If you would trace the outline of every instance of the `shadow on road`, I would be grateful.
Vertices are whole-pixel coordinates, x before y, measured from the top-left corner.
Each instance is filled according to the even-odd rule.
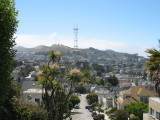
[[[71,114],[73,115],[78,114],[84,114],[81,112],[72,112]]]

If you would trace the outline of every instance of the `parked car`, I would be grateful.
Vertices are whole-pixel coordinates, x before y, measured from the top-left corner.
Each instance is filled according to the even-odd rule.
[[[113,115],[112,113],[110,117],[113,119],[115,117],[114,113]]]
[[[88,110],[92,109],[93,111],[93,106],[88,106],[87,108]]]
[[[77,103],[74,107],[75,109],[79,109],[79,105]]]
[[[91,109],[88,111],[93,112],[93,110]]]
[[[92,113],[92,117],[93,117],[98,114],[94,111]]]

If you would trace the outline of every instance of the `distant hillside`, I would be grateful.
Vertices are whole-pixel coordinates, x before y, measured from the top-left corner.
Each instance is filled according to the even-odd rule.
[[[54,50],[62,52],[63,55],[67,55],[71,56],[75,54],[78,55],[87,56],[85,57],[89,56],[93,56],[93,58],[96,57],[94,58],[102,57],[102,56],[106,58],[117,59],[123,58],[126,57],[138,57],[137,54],[134,54],[122,53],[111,50],[106,50],[104,51],[96,49],[91,47],[87,49],[78,49],[75,53],[75,50],[74,49],[67,46],[61,45],[53,45],[49,47],[50,46],[39,45],[41,46],[39,46],[32,48],[27,48],[20,46],[16,46],[15,49],[19,51],[28,52],[36,52],[38,54],[43,54],[44,51],[46,56],[46,52],[48,53],[51,51],[49,50]]]

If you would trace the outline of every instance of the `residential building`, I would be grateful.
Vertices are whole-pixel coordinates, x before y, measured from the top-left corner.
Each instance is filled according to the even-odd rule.
[[[126,105],[132,103],[140,102],[144,102],[148,104],[148,101],[149,97],[156,97],[157,95],[155,91],[151,91],[147,90],[144,86],[132,86],[130,89],[122,91],[119,92],[119,97],[117,99],[117,107],[120,108],[125,108]]]
[[[149,100],[149,113],[143,113],[143,120],[160,120],[160,98],[156,97],[150,97]]]
[[[38,105],[39,104],[42,102],[42,89],[38,89],[34,88],[35,89],[29,89],[25,91],[23,91],[22,98],[22,102],[26,104]]]

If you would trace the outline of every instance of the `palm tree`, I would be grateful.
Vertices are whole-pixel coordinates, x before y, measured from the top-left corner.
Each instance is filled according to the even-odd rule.
[[[147,49],[147,51],[145,51],[151,55],[148,56],[149,58],[146,64],[147,67],[146,70],[149,71],[150,74],[149,75],[151,79],[151,80],[156,82],[155,87],[156,91],[159,95],[160,97],[160,88],[159,90],[160,82],[160,51],[159,51],[154,48],[152,49]],[[160,45],[160,40],[159,43]]]

